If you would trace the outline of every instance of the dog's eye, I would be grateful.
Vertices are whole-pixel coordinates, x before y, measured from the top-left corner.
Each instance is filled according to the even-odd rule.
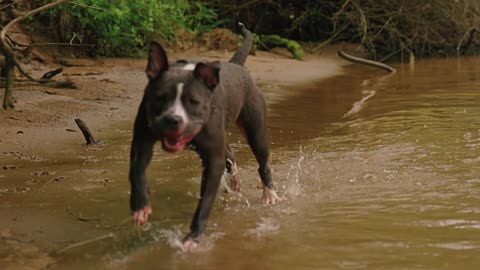
[[[161,102],[165,100],[166,98],[166,94],[160,94],[162,95],[157,95],[155,98],[157,102]]]

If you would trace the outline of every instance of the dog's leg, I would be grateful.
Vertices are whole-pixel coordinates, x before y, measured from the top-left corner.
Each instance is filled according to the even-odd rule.
[[[148,189],[145,171],[152,158],[153,150],[154,140],[148,131],[149,130],[145,123],[144,114],[139,113],[135,122],[134,132],[130,155],[130,169],[129,178],[131,187],[130,202],[130,207],[132,215],[132,220],[135,225],[142,225],[148,221],[148,216],[153,212],[148,201]]]
[[[275,204],[281,200],[277,194],[274,188],[272,179],[270,159],[270,155],[268,146],[267,133],[266,126],[265,128],[249,131],[247,130],[248,142],[256,158],[259,165],[258,171],[263,185],[263,195],[262,200],[263,204],[271,205]]]
[[[262,201],[264,204],[271,205],[281,201],[274,188],[272,178],[270,164],[270,158],[268,136],[266,121],[266,107],[264,101],[259,99],[256,103],[257,106],[252,106],[243,112],[237,120],[237,125],[245,136],[252,151],[256,158],[259,165],[258,171],[263,185],[263,194]]]
[[[225,157],[225,146],[224,137],[220,136],[216,136],[216,138],[203,138],[198,141],[207,142],[202,145],[196,147],[202,161],[203,169],[200,192],[200,197],[190,228],[190,233],[186,236],[184,246],[189,249],[196,244],[199,240],[200,235],[203,233],[207,226],[207,221],[213,205],[219,186],[221,178],[226,166]]]
[[[229,145],[227,143],[226,146],[226,150],[225,148],[226,154],[226,169],[229,176],[230,183],[230,187],[233,191],[238,192],[240,191],[240,181],[238,175],[238,170],[234,154]]]

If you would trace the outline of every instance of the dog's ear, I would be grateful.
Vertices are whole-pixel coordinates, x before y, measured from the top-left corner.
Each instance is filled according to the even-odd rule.
[[[162,46],[158,43],[154,41],[149,43],[148,58],[148,62],[146,70],[147,77],[151,80],[156,78],[164,71],[168,69],[168,59],[165,51]]]
[[[198,63],[195,67],[193,73],[196,79],[197,78],[202,79],[206,85],[210,90],[212,90],[218,85],[219,81],[219,74],[220,68],[219,63],[217,60],[216,62],[206,63]]]

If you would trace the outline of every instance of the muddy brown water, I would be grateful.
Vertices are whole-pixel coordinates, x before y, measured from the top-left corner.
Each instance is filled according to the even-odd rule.
[[[327,80],[288,88],[263,85],[269,104],[274,173],[279,193],[286,199],[275,207],[260,206],[261,193],[254,160],[242,138],[233,130],[228,136],[237,154],[242,182],[243,195],[219,194],[201,250],[195,254],[178,254],[176,246],[187,230],[198,197],[200,165],[196,156],[188,151],[178,155],[167,155],[158,148],[148,172],[152,191],[153,216],[149,227],[135,230],[129,223],[127,174],[132,122],[120,123],[96,136],[107,139],[104,148],[87,150],[73,143],[56,152],[29,155],[2,152],[1,164],[14,165],[0,170],[0,269],[184,269],[478,269],[480,264],[480,111],[480,57],[418,61],[414,68],[400,64],[398,74],[385,78],[381,72],[358,66],[347,66],[344,75]]]

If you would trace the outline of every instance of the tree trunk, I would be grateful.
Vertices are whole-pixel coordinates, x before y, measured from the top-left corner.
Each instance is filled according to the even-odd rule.
[[[12,99],[12,91],[14,80],[14,76],[15,64],[14,60],[11,55],[5,54],[5,69],[6,81],[4,93],[4,97],[2,106],[4,110],[6,110],[14,108],[14,103]]]

